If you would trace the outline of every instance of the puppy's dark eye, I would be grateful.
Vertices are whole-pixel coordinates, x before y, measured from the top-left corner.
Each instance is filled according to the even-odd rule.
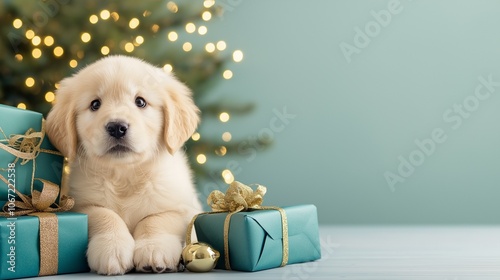
[[[97,111],[100,107],[101,105],[101,101],[97,99],[95,100],[93,100],[90,105],[90,109],[93,111]]]
[[[135,103],[137,107],[142,108],[146,107],[147,103],[144,99],[145,98],[139,97],[138,97],[135,99]]]

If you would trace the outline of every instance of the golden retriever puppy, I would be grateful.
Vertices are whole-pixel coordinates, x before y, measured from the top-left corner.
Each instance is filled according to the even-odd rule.
[[[69,194],[75,198],[75,210],[89,215],[89,241],[87,255],[89,267],[100,274],[111,275],[124,274],[135,267],[136,271],[151,272],[172,272],[177,271],[187,225],[194,214],[201,211],[185,155],[181,148],[197,127],[199,120],[199,111],[193,102],[190,90],[170,74],[139,59],[123,56],[109,56],[86,67],[73,76],[62,80],[56,94],[56,103],[47,116],[46,131],[51,141],[70,161]]]

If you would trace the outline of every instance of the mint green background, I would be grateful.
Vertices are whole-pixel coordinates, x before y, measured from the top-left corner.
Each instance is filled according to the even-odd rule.
[[[443,120],[444,113],[474,94],[479,75],[500,82],[500,1],[400,1],[401,12],[392,16],[391,21],[348,63],[338,46],[343,42],[353,44],[356,26],[362,29],[374,18],[370,12],[384,10],[391,1],[300,1],[296,0],[254,1],[219,0],[227,7],[223,17],[214,17],[207,25],[210,31],[206,36],[213,41],[226,40],[229,49],[242,49],[245,56],[241,63],[230,65],[235,75],[231,80],[221,82],[212,90],[211,100],[224,99],[254,102],[258,108],[249,116],[234,116],[226,125],[206,120],[210,125],[201,131],[201,135],[219,135],[224,131],[231,131],[234,140],[256,138],[274,117],[273,109],[281,110],[285,106],[288,112],[297,116],[283,130],[273,135],[274,145],[267,151],[257,151],[255,158],[245,153],[234,159],[238,168],[232,168],[238,180],[247,183],[260,183],[268,187],[265,205],[288,205],[310,203],[317,205],[321,223],[433,224],[500,223],[500,110],[500,87],[476,108],[458,129],[453,129],[454,123]],[[413,151],[418,150],[414,140],[429,138],[434,129],[441,129],[447,137],[404,182],[396,185],[393,192],[383,175],[387,171],[396,173],[401,156],[407,159]],[[208,181],[199,183],[203,198],[214,188],[226,188]],[[225,166],[231,159],[225,157],[219,160],[209,159],[211,166]]]

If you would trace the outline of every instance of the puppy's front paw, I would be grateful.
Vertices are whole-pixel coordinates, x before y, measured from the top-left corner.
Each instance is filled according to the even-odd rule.
[[[182,250],[181,241],[177,236],[169,234],[159,234],[153,237],[136,240],[134,255],[134,262],[136,271],[161,273],[164,272],[177,272]]]
[[[98,274],[109,275],[122,275],[134,268],[133,261],[133,255],[135,244],[134,239],[128,231],[126,232],[121,232],[116,234],[108,233],[95,234],[89,241],[87,255],[89,267]]]

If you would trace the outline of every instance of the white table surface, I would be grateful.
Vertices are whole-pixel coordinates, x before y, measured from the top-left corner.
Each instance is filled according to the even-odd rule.
[[[315,262],[289,265],[285,267],[252,273],[217,270],[207,273],[193,273],[189,272],[166,274],[150,274],[134,273],[121,276],[100,276],[93,273],[73,274],[28,279],[56,280],[65,279],[121,279],[125,280],[138,279],[197,279],[284,279],[288,280],[305,279],[428,279],[452,280],[471,279],[478,280],[489,279],[500,279],[500,226],[320,226],[320,232],[322,247],[322,259]]]

